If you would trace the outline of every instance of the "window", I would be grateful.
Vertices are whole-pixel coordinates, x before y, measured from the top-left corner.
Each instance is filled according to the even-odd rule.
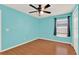
[[[60,37],[69,37],[70,35],[70,16],[66,17],[68,18],[64,18],[56,19],[55,17],[55,23],[54,26],[55,24],[54,29],[54,35]]]

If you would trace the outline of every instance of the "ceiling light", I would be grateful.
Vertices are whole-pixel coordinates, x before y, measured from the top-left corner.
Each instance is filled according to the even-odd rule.
[[[42,15],[45,13],[42,11],[39,13]]]

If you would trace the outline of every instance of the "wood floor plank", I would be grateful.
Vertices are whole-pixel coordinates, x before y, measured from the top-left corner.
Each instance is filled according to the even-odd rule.
[[[42,39],[38,39],[36,40],[25,44],[12,49],[6,51],[1,53],[3,55],[76,55],[76,53],[73,47],[69,44],[57,42],[46,40]]]

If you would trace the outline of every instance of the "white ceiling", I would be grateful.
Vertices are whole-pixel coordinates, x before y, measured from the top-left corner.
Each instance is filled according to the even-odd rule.
[[[28,13],[31,11],[37,11],[35,9],[31,7],[27,4],[6,4],[6,6],[10,7],[22,12],[32,15],[32,16],[42,18],[40,17],[45,17],[57,15],[63,14],[67,13],[72,12],[73,8],[74,10],[75,5],[73,4],[51,4],[51,7],[50,7],[45,10],[50,11],[51,11],[51,14],[48,14],[44,13],[43,15],[39,16],[38,12],[36,13]],[[34,6],[38,7],[38,4],[34,4]],[[44,7],[46,5],[44,4],[41,6]]]

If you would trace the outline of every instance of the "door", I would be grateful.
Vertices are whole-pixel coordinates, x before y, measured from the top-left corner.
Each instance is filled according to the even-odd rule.
[[[76,51],[77,55],[78,53],[78,8],[77,6],[73,13],[73,35],[74,47]]]
[[[1,9],[0,11],[0,52],[1,50]]]

